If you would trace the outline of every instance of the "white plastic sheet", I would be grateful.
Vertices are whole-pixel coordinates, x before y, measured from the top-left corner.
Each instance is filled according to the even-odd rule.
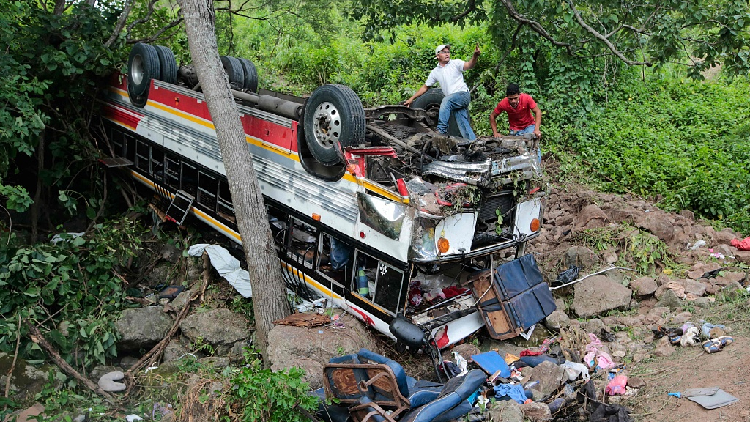
[[[201,256],[204,251],[208,254],[211,264],[219,273],[224,278],[244,297],[252,297],[252,292],[248,272],[240,267],[240,262],[235,258],[224,248],[218,245],[198,244],[190,246],[188,253],[191,256]]]

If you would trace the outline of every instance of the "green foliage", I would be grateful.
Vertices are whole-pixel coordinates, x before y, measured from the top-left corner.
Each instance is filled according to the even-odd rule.
[[[617,192],[628,192],[660,198],[660,206],[668,210],[690,209],[703,217],[724,221],[729,225],[746,231],[750,230],[750,188],[750,145],[747,135],[749,129],[750,105],[747,101],[748,82],[739,80],[729,83],[719,81],[703,82],[668,78],[658,79],[656,74],[654,79],[644,83],[631,78],[610,94],[610,101],[594,111],[580,128],[570,125],[565,128],[569,136],[562,144],[576,152],[580,158],[600,179],[602,188]]]
[[[6,197],[8,208],[21,212],[29,206],[30,200],[20,189],[33,187],[27,173],[19,175],[19,180],[12,180],[21,169],[15,168],[14,161],[19,154],[30,157],[36,155],[41,136],[46,136],[46,168],[36,176],[42,178],[44,186],[67,186],[87,163],[86,158],[93,159],[95,152],[87,137],[95,103],[92,99],[99,87],[98,79],[110,73],[122,58],[118,42],[109,48],[104,45],[112,32],[118,10],[109,8],[104,3],[96,8],[88,6],[85,2],[75,1],[64,13],[56,14],[45,8],[43,3],[27,1],[0,1],[0,43],[3,47],[3,53],[0,57],[0,187],[18,185],[11,191],[0,189],[0,196]]]
[[[140,244],[139,234],[145,231],[132,221],[121,220],[95,226],[93,233],[78,238],[64,233],[55,243],[42,243],[29,246],[19,245],[14,242],[0,244],[0,346],[0,351],[12,354],[15,347],[17,316],[41,327],[45,336],[68,362],[75,362],[84,367],[96,363],[103,364],[106,358],[116,355],[116,333],[113,322],[123,306],[124,290],[114,271],[138,251]],[[22,324],[21,357],[38,359],[43,357],[37,345],[30,342]]]
[[[242,422],[266,421],[271,422],[302,422],[308,419],[299,411],[299,407],[313,413],[317,407],[318,399],[309,394],[309,385],[301,379],[305,373],[301,369],[295,368],[274,372],[269,369],[264,369],[259,357],[256,353],[246,349],[245,354],[245,365],[233,376],[232,402],[240,405],[243,412],[241,418]]]

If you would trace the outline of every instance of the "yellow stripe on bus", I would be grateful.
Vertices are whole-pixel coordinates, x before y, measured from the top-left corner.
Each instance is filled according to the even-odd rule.
[[[407,204],[410,202],[408,197],[404,198],[392,192],[369,181],[357,177],[347,172],[342,178],[353,183],[360,184],[366,189],[395,201]],[[215,126],[206,120],[194,116],[174,109],[148,99],[147,104],[166,112],[188,120],[208,128],[215,130]],[[290,159],[299,162],[299,156],[288,150],[268,143],[259,139],[245,135],[247,142],[258,147],[283,155]],[[122,125],[130,128],[135,131],[135,128],[119,123]],[[122,90],[114,89],[120,92],[122,96]]]
[[[287,263],[283,263],[287,268],[288,270],[292,271],[295,276],[304,278],[305,282],[312,285],[327,297],[339,300],[343,300],[343,298],[318,282],[311,278],[307,276],[298,269],[293,267]]]

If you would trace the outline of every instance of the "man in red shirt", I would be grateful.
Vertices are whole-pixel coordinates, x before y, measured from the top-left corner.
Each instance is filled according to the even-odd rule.
[[[491,112],[490,119],[490,124],[495,138],[501,136],[497,129],[496,117],[503,112],[507,112],[509,124],[509,134],[513,136],[521,135],[529,133],[533,133],[538,139],[542,136],[539,128],[541,123],[541,112],[534,100],[530,95],[520,92],[518,84],[509,84],[506,90],[506,97],[498,103],[495,109]]]

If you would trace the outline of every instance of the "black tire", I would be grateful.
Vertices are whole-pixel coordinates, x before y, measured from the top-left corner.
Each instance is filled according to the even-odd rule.
[[[143,93],[145,94],[134,96],[135,95],[130,95],[130,100],[131,104],[137,107],[141,108],[145,107],[146,104],[148,99],[148,89]]]
[[[444,95],[441,89],[438,88],[428,89],[426,93],[416,98],[411,104],[411,108],[421,108],[427,111],[428,116],[427,123],[428,126],[434,129],[436,128],[438,120],[438,112]],[[461,137],[461,134],[456,122],[454,114],[449,118],[448,135]]]
[[[128,62],[128,92],[131,97],[147,95],[146,93],[150,85],[151,79],[157,79],[161,76],[159,58],[156,50],[153,46],[142,43],[136,43],[131,50]]]
[[[323,165],[331,166],[344,162],[343,148],[364,143],[365,135],[365,115],[363,106],[358,96],[348,86],[335,84],[336,85],[324,85],[317,88],[305,103],[304,112],[304,134],[306,142],[313,157]]]
[[[160,80],[167,83],[173,84],[177,83],[178,68],[176,60],[172,50],[165,46],[157,45],[155,48],[159,59],[161,74]]]
[[[237,58],[230,56],[221,56],[221,61],[224,69],[228,76],[231,87],[234,89],[240,90],[243,89],[244,83],[244,73],[241,62]]]
[[[297,146],[300,162],[303,168],[310,174],[315,177],[325,181],[334,182],[340,180],[346,172],[346,163],[342,162],[336,165],[330,166],[323,165],[313,157],[308,146],[305,138],[304,131],[298,129],[297,138]],[[304,117],[299,123],[298,128],[304,126]]]
[[[258,76],[256,68],[254,64],[250,60],[242,58],[238,58],[243,68],[244,74],[244,84],[243,88],[248,91],[255,93],[257,93],[258,89]]]

